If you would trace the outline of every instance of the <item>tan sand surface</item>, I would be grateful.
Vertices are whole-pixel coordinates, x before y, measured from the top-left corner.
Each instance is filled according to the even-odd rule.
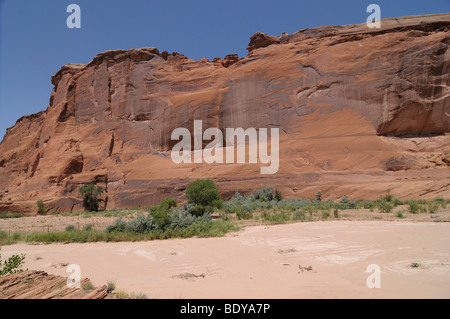
[[[109,280],[115,280],[118,290],[147,294],[151,298],[450,298],[450,223],[399,221],[323,221],[267,226],[252,226],[220,238],[201,238],[158,240],[145,242],[137,242],[33,245],[19,244],[2,247],[1,253],[4,259],[14,253],[26,253],[26,269],[43,270],[51,274],[67,276],[66,265],[74,263],[81,267],[81,276],[90,278],[95,285],[103,285]],[[366,281],[369,275],[366,271],[369,264],[378,264],[381,269],[381,288],[367,288]],[[411,267],[414,262],[419,267]]]

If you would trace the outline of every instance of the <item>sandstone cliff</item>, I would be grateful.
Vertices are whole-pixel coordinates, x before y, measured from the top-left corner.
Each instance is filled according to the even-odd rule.
[[[36,212],[36,200],[42,199],[48,208],[61,211],[82,208],[78,187],[85,182],[93,182],[104,187],[107,208],[152,205],[167,196],[182,199],[184,189],[190,181],[199,178],[214,178],[225,197],[237,190],[248,191],[258,186],[273,185],[279,187],[285,196],[312,197],[319,188],[326,197],[338,198],[344,195],[361,198],[373,198],[389,192],[403,198],[449,196],[450,133],[450,13],[389,19],[382,20],[382,29],[370,29],[365,25],[331,26],[302,30],[290,35],[273,36],[257,33],[251,37],[247,56],[228,55],[224,58],[192,60],[176,52],[170,54],[151,47],[138,49],[107,51],[99,54],[88,64],[66,64],[52,78],[53,88],[48,108],[44,111],[20,118],[14,126],[8,129],[0,146],[0,210]],[[171,141],[171,132],[180,126],[192,130],[194,120],[203,120],[203,128],[280,128],[280,169],[275,175],[259,175],[259,164],[173,164],[169,153],[176,141]]]

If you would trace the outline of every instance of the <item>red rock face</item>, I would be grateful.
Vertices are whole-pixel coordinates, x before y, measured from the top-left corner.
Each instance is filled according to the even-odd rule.
[[[369,29],[365,24],[309,29],[278,37],[257,33],[251,39],[245,59],[230,54],[223,59],[194,61],[178,53],[159,52],[156,48],[107,51],[99,54],[87,65],[67,64],[51,78],[54,85],[47,110],[21,118],[6,134],[0,146],[0,208],[30,212],[38,210],[30,204],[41,198],[48,208],[62,211],[82,208],[78,187],[86,182],[93,182],[105,188],[106,207],[110,208],[152,205],[169,196],[182,200],[185,186],[196,178],[214,178],[225,197],[236,190],[247,191],[270,184],[279,187],[285,196],[312,197],[319,188],[325,197],[373,198],[388,192],[403,198],[449,196],[449,137],[444,134],[450,132],[450,63],[449,36],[450,14],[383,19],[381,29]],[[192,132],[194,120],[203,120],[203,128],[280,128],[280,169],[275,175],[260,175],[260,164],[173,164],[169,152],[177,141],[170,140],[174,128],[185,127]]]

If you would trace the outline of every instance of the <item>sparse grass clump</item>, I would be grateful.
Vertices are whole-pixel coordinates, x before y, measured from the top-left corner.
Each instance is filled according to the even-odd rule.
[[[122,290],[118,291],[114,294],[117,299],[129,299],[129,294],[126,292]]]
[[[6,211],[4,211],[0,213],[0,218],[16,218],[23,217],[23,215],[19,213],[12,212]]]
[[[91,284],[93,283],[89,281],[87,282],[82,285],[82,289],[85,290],[91,290],[95,288],[93,284]]]
[[[91,231],[93,227],[93,224],[88,224],[84,226],[83,229],[85,231]]]
[[[71,232],[75,230],[75,226],[71,224],[70,224],[66,226],[65,229],[66,232]]]
[[[335,208],[333,212],[334,216],[334,218],[339,218],[340,216],[339,217],[339,212],[337,208]]]
[[[116,288],[116,285],[115,281],[110,280],[112,281],[107,281],[107,291],[108,293],[112,293]]]
[[[379,210],[384,213],[391,213],[394,207],[394,204],[383,199],[381,199],[380,201],[379,199],[378,206],[377,204]]]
[[[327,211],[322,211],[322,216],[320,217],[324,220],[328,219],[330,217],[330,213]]]

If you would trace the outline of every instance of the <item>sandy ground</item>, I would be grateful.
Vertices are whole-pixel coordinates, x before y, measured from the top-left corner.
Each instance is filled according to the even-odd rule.
[[[140,242],[32,245],[22,244],[3,246],[1,252],[4,258],[19,252],[27,254],[25,268],[46,271],[52,274],[67,276],[66,265],[74,263],[81,267],[81,276],[90,278],[95,285],[101,285],[112,279],[117,283],[117,290],[146,294],[151,298],[450,298],[450,223],[398,221],[319,221],[313,222],[266,226],[252,226],[220,238],[206,238],[176,239]],[[378,264],[381,270],[380,288],[368,288],[366,282],[370,274],[365,271],[370,264]],[[417,263],[416,267],[411,267],[411,263]]]

